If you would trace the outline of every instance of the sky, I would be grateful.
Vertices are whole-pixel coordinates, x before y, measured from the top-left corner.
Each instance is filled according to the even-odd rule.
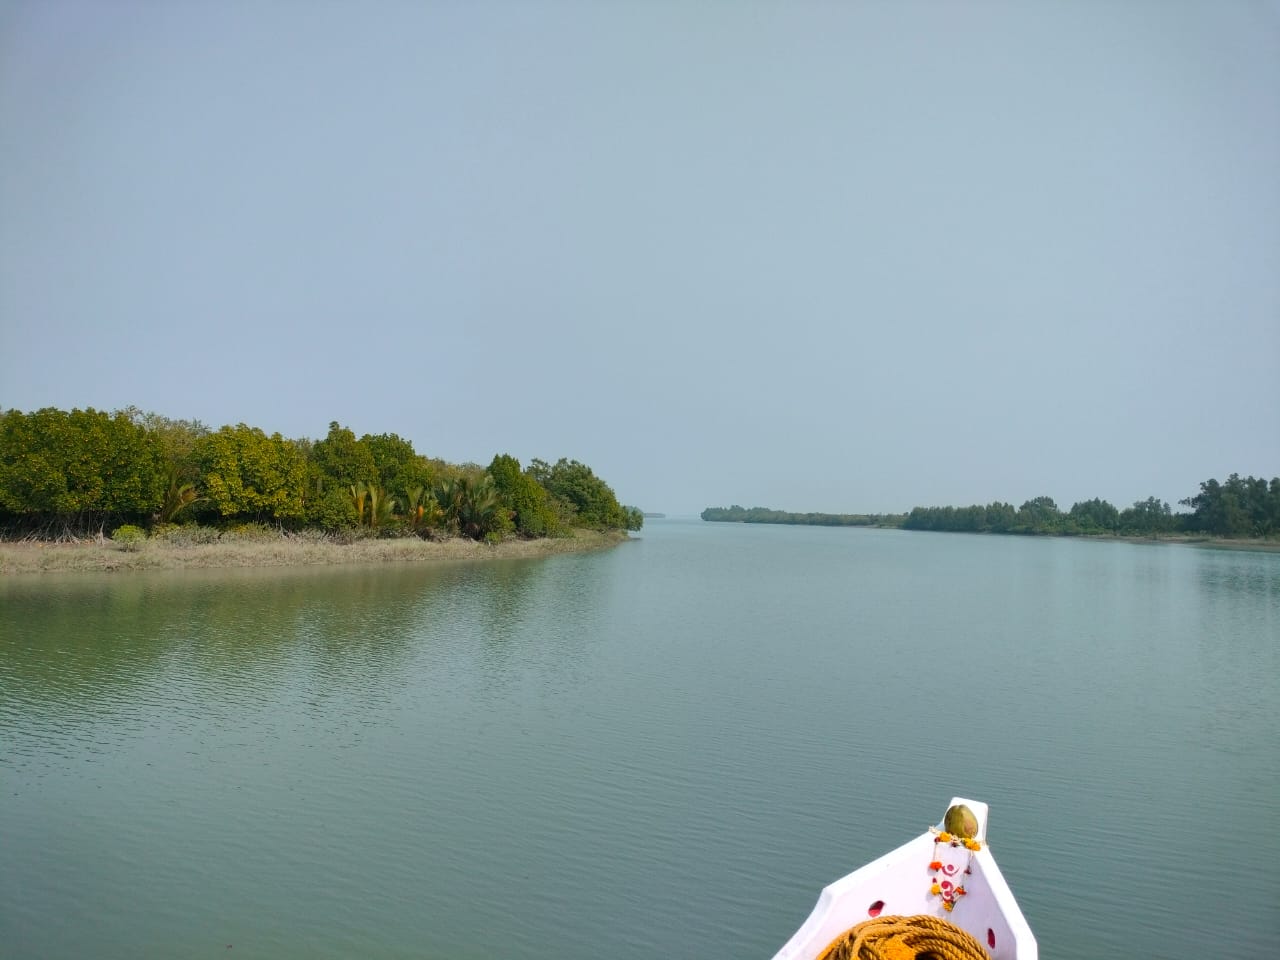
[[[586,462],[630,505],[678,516],[729,504],[853,514],[1051,496],[1062,506],[1099,496],[1122,507],[1154,495],[1175,505],[1211,476],[1280,474],[1280,2],[1252,2],[734,2],[302,0],[0,0],[0,408],[138,408],[213,426],[243,422],[294,438],[322,438],[335,420],[359,433],[397,433],[432,458],[487,464],[495,453]]]

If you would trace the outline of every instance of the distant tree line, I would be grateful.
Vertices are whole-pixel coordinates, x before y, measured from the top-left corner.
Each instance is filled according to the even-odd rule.
[[[1015,509],[1011,504],[999,502],[965,507],[915,507],[902,523],[906,529],[1044,535],[1112,535],[1157,536],[1167,534],[1203,534],[1236,538],[1258,538],[1280,535],[1280,477],[1269,480],[1231,474],[1225,484],[1213,479],[1200,483],[1200,494],[1178,501],[1192,511],[1174,514],[1169,504],[1153,496],[1120,510],[1105,500],[1095,499],[1075,503],[1068,512],[1061,511],[1051,497],[1036,497]]]
[[[738,522],[757,523],[832,526],[899,526],[903,518],[899,515],[878,515],[807,513],[792,513],[760,507],[745,508],[739,505],[727,507],[707,507],[700,515],[704,521]]]
[[[637,530],[644,521],[640,509],[620,505],[612,489],[585,464],[563,458],[552,464],[535,459],[525,468],[512,456],[499,453],[488,466],[453,464],[416,453],[410,442],[392,433],[360,436],[333,421],[324,440],[288,439],[242,423],[213,430],[198,421],[173,419],[132,408],[112,413],[93,410],[47,408],[32,412],[0,411],[0,532],[10,536],[77,536],[126,524],[146,526],[268,524],[291,530],[307,528],[369,536],[463,536],[494,541],[508,536],[545,537],[567,534],[572,527]]]
[[[1172,514],[1168,503],[1150,498],[1122,511],[1104,500],[1096,499],[1077,503],[1066,513],[1061,511],[1051,497],[1042,496],[1026,502],[1015,509],[1012,504],[1000,502],[964,507],[916,507],[911,510],[903,524],[906,529],[961,532],[982,532],[1039,535],[1094,535],[1105,534],[1150,535],[1173,532],[1178,529],[1179,518]]]
[[[1078,502],[1064,513],[1051,497],[1043,496],[1028,500],[1018,507],[1001,502],[963,507],[915,507],[907,515],[799,514],[759,507],[709,507],[700,514],[705,521],[853,526],[896,526],[916,530],[1044,535],[1096,535],[1157,536],[1171,534],[1203,534],[1236,538],[1280,537],[1280,478],[1266,479],[1231,474],[1225,483],[1210,479],[1200,484],[1200,494],[1178,501],[1191,512],[1174,513],[1168,503],[1151,496],[1122,510],[1099,498]]]

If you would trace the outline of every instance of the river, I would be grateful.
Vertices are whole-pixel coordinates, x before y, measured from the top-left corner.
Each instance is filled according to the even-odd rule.
[[[383,567],[28,576],[0,578],[0,956],[7,958],[566,958],[769,958],[807,916],[822,886],[935,823],[953,794],[989,802],[991,847],[1047,957],[1271,955],[1280,926],[1280,554],[1153,544],[709,523],[652,519],[634,541],[605,552],[534,560]]]

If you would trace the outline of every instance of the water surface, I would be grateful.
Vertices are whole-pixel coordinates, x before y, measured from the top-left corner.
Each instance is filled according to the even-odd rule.
[[[769,958],[806,916],[822,886],[935,822],[953,793],[990,802],[992,847],[1048,957],[1270,955],[1280,932],[1275,866],[1280,853],[1280,555],[1157,545],[652,520],[636,541],[599,554],[481,564],[12,577],[0,581],[0,957],[525,958]]]

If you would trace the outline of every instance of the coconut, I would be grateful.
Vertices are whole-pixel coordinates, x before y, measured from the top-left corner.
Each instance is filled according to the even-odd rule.
[[[952,835],[962,839],[975,839],[977,835],[979,826],[977,817],[967,805],[957,804],[950,807],[945,813],[943,822],[944,830]]]

